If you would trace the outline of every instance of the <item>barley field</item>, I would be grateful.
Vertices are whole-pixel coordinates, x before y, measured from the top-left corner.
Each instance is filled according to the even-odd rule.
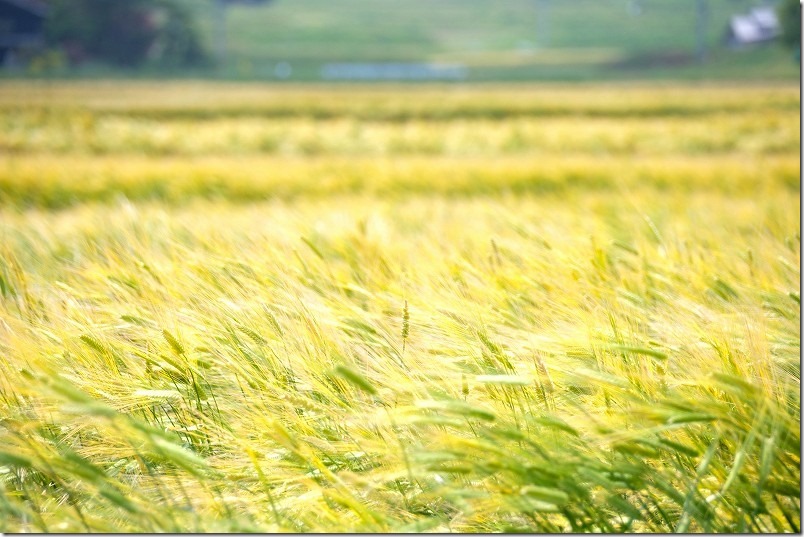
[[[0,532],[800,532],[800,99],[798,86],[669,85],[306,87],[196,83],[26,83],[0,84]]]

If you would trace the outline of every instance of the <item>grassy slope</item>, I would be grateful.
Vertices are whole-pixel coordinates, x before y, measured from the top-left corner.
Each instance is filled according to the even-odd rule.
[[[4,158],[0,179],[0,531],[504,531],[800,531],[800,201],[796,88],[497,88],[493,91],[269,88],[257,86],[8,85],[0,90]]]
[[[659,0],[643,0],[641,16],[630,16],[622,0],[579,0],[550,3],[548,15],[550,22],[547,50],[542,50],[545,40],[537,34],[539,28],[537,3],[529,0],[513,0],[502,3],[450,0],[435,2],[416,0],[401,3],[379,0],[370,3],[348,0],[335,4],[321,0],[278,1],[268,6],[232,8],[229,21],[230,75],[271,77],[274,63],[287,60],[295,66],[295,77],[317,79],[319,66],[326,61],[449,61],[465,63],[470,67],[472,80],[513,79],[672,78],[794,78],[798,72],[790,54],[777,46],[761,51],[734,53],[723,49],[722,40],[729,17],[754,5],[748,1],[711,0],[708,39],[713,61],[703,67],[693,64],[663,65],[662,54],[695,54],[695,2],[678,3]],[[193,3],[206,34],[211,37],[211,16],[204,3]],[[634,68],[614,67],[632,61]]]
[[[516,0],[494,5],[480,1],[443,0],[435,3],[417,0],[401,3],[383,0],[367,3],[354,0],[345,0],[336,6],[323,0],[293,0],[256,7],[237,7],[231,10],[232,49],[254,57],[275,58],[279,54],[308,54],[314,58],[357,60],[370,58],[415,60],[441,53],[470,53],[474,50],[506,51],[515,50],[529,40],[533,46],[538,45],[538,7],[534,1]],[[550,19],[549,46],[562,49],[597,47],[631,53],[667,50],[692,50],[695,42],[695,3],[681,5],[660,0],[642,1],[643,11],[640,16],[628,15],[625,3],[619,0],[576,0],[572,2],[551,2],[548,13]],[[751,2],[735,2],[712,0],[709,42],[714,45],[722,37],[729,15],[751,6]]]

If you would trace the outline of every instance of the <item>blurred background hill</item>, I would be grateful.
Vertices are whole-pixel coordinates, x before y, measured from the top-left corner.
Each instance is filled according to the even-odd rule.
[[[714,79],[798,80],[795,34],[797,0],[506,0],[500,3],[483,0],[337,0],[168,0],[121,2],[106,0],[51,0],[45,26],[51,49],[18,69],[4,69],[13,75],[202,77],[244,80],[305,81],[338,80],[429,80],[502,81],[656,79]],[[56,46],[69,34],[70,12],[79,20],[77,35],[88,35],[86,18],[100,10],[93,4],[127,6],[128,13],[107,16],[105,27],[116,17],[123,22],[123,30],[112,30],[109,43],[119,43],[125,33],[134,46],[143,47],[143,32],[153,32],[141,62],[107,62],[87,54],[75,62],[75,49]],[[752,15],[764,10],[780,27],[769,40],[735,43],[735,21],[750,24]],[[0,0],[0,3],[25,4],[23,0]]]

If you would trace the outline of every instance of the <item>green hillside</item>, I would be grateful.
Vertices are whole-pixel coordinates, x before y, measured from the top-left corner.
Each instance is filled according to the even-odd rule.
[[[702,65],[696,59],[696,2],[692,0],[507,0],[501,3],[478,0],[371,0],[278,0],[262,5],[236,5],[229,8],[227,20],[227,62],[219,73],[234,78],[277,78],[277,63],[286,62],[291,68],[287,78],[299,80],[320,78],[321,67],[328,62],[428,62],[460,64],[466,67],[468,79],[524,79],[715,78],[796,79],[799,70],[790,52],[775,44],[748,50],[728,50],[722,42],[729,17],[761,4],[751,0],[708,0],[707,25],[708,61]],[[216,43],[213,2],[189,2],[212,49]]]

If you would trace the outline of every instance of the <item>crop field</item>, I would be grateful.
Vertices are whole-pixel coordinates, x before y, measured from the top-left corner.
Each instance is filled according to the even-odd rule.
[[[707,19],[703,26],[709,60],[704,64],[696,62],[696,2],[676,3],[663,0],[575,0],[571,2],[544,0],[507,0],[491,3],[480,0],[407,0],[404,4],[390,0],[374,0],[369,4],[359,0],[296,0],[288,2],[232,6],[228,16],[228,64],[221,70],[226,76],[244,79],[278,80],[274,67],[281,61],[292,66],[290,80],[321,80],[322,67],[329,62],[428,62],[464,65],[468,80],[620,80],[638,78],[709,80],[775,80],[795,84],[799,77],[798,62],[792,58],[791,51],[778,45],[735,51],[725,46],[725,35],[731,17],[757,6],[753,0],[706,0]],[[216,43],[215,14],[211,3],[183,0],[184,5],[195,14],[202,35],[208,43]],[[776,9],[781,3],[771,0],[763,3]]]
[[[800,99],[798,86],[697,86],[667,85],[318,87],[196,83],[26,83],[0,84],[0,532],[800,532]]]

